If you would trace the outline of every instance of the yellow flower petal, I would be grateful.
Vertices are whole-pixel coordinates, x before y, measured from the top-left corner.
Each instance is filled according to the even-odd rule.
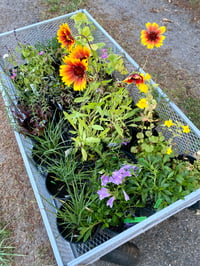
[[[145,98],[141,98],[143,99],[140,99],[136,105],[138,107],[141,109],[143,109],[147,107],[148,106],[147,101]]]
[[[172,120],[166,120],[164,123],[164,125],[168,127],[169,128],[174,125],[175,125]]]
[[[182,126],[183,132],[184,133],[189,133],[190,131],[190,129],[188,125],[184,126],[185,125]]]

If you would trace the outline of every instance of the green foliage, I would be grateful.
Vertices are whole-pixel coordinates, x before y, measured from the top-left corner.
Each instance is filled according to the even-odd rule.
[[[81,4],[82,4],[82,0],[72,0],[68,1],[60,0],[45,0],[43,1],[47,6],[47,13],[53,13],[58,15],[62,15],[66,13],[74,11],[80,8]]]
[[[82,105],[79,111],[72,109],[70,114],[66,112],[64,112],[65,119],[73,126],[74,130],[70,131],[77,136],[72,138],[72,139],[76,148],[81,149],[83,161],[88,159],[88,149],[91,153],[91,149],[96,153],[101,154],[102,148],[103,143],[107,145],[114,145],[119,146],[123,140],[129,137],[128,125],[134,125],[134,119],[138,111],[138,108],[132,109],[132,100],[128,93],[126,89],[122,88],[118,88],[118,90],[112,92],[101,97],[97,96],[97,99],[93,98],[93,100],[86,104]],[[84,96],[81,100],[79,97],[79,101],[84,101]]]
[[[80,186],[76,185],[79,183],[75,182],[71,185],[73,186],[68,187],[69,199],[63,202],[63,208],[58,210],[57,217],[62,221],[60,224],[65,226],[68,232],[65,236],[72,240],[73,240],[76,234],[77,235],[76,240],[77,241],[83,240],[84,242],[89,239],[92,235],[96,226],[100,223],[98,219],[94,219],[93,213],[93,209],[91,208],[92,204],[96,204],[95,202],[97,198],[95,194],[90,190],[89,192],[87,189],[86,184],[79,180]]]
[[[127,193],[133,194],[133,198],[136,206],[148,206],[152,208],[159,199],[160,205],[159,203],[158,209],[161,209],[180,199],[182,199],[187,195],[199,187],[200,175],[199,171],[193,166],[190,163],[176,159],[172,159],[169,155],[165,155],[161,156],[157,154],[150,153],[144,158],[138,158],[138,164],[139,170],[130,181],[127,187]]]
[[[22,256],[24,255],[16,254],[14,252],[14,247],[12,243],[11,237],[11,233],[12,233],[2,222],[0,225],[0,265],[4,266],[8,266],[11,265],[13,260],[15,256]]]
[[[55,124],[54,120],[50,121],[42,136],[31,136],[34,142],[34,147],[32,150],[32,154],[33,158],[35,158],[38,163],[42,165],[48,165],[55,161],[56,160],[64,156],[64,152],[67,148],[67,143],[64,143],[63,137],[62,135],[64,132],[64,122],[61,118],[59,122]]]

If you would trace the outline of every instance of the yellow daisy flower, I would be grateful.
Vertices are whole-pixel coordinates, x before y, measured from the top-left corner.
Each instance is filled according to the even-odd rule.
[[[188,125],[184,126],[185,125],[182,126],[183,132],[184,133],[189,133],[190,131],[190,129]]]
[[[138,84],[138,86],[137,86],[140,91],[140,92],[147,93],[148,91],[148,86],[144,83],[140,83],[142,84]]]
[[[169,128],[174,125],[175,125],[172,120],[166,120],[164,123],[164,125],[168,127]]]
[[[145,98],[141,98],[143,99],[140,99],[136,105],[138,107],[141,109],[143,109],[147,107],[148,106],[147,101]]]
[[[166,154],[170,155],[173,151],[171,148],[172,147],[168,147],[166,151]]]

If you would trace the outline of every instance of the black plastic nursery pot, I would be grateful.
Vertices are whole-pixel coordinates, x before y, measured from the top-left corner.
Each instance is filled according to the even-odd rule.
[[[91,241],[84,243],[73,244],[63,238],[60,234],[57,226],[55,208],[59,208],[60,204],[58,200],[51,196],[46,188],[45,179],[43,175],[38,169],[32,159],[31,150],[33,146],[33,142],[28,138],[15,131],[16,139],[36,198],[56,260],[59,266],[86,265],[95,261],[121,246],[140,234],[153,227],[185,208],[189,207],[200,200],[200,189],[191,193],[184,198],[157,212],[143,221],[120,233],[111,237],[103,231],[99,231]],[[7,53],[7,49],[14,51],[17,44],[16,38],[24,42],[33,45],[39,42],[45,43],[53,37],[62,23],[68,23],[71,29],[75,31],[73,22],[71,16],[80,12],[84,13],[94,25],[96,29],[94,34],[95,42],[104,42],[108,49],[112,48],[116,54],[122,55],[128,70],[131,74],[132,70],[144,72],[139,66],[122,48],[98,23],[86,10],[78,10],[72,13],[28,26],[9,32],[0,34],[0,54],[3,55]],[[170,101],[160,88],[158,88],[158,94],[166,100],[162,104],[158,106],[157,110],[158,114],[174,121],[179,121],[190,126],[191,132],[185,137],[177,139],[177,152],[182,155],[186,149],[191,156],[200,150],[200,132],[175,104]],[[0,87],[6,105],[9,106],[10,99],[14,98],[14,94],[15,90],[12,82],[3,71],[3,65],[0,61]],[[136,102],[139,98],[138,92],[130,88],[131,95]],[[13,120],[12,113],[8,113],[12,122]],[[171,137],[166,134],[165,137],[167,138]],[[19,59],[19,64],[23,62]]]
[[[69,197],[68,191],[67,188],[66,183],[60,180],[52,173],[48,173],[46,177],[46,183],[45,181],[46,187],[49,193],[53,196],[57,198],[65,198]]]

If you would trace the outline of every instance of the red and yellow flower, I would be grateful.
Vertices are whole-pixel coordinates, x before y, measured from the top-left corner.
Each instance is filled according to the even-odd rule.
[[[87,62],[89,57],[90,57],[90,49],[86,46],[76,45],[78,46],[74,47],[69,56],[71,57],[69,58],[75,59],[79,59],[79,60]]]
[[[146,46],[149,49],[153,49],[154,47],[158,47],[157,48],[163,45],[163,42],[166,37],[162,35],[166,30],[166,28],[165,26],[159,27],[160,26],[156,23],[155,22],[153,23],[148,22],[146,25],[147,30],[142,30],[141,33],[141,41],[142,45]]]
[[[130,75],[128,77],[122,81],[123,82],[130,84],[135,83],[137,85],[143,83],[144,83],[144,79],[142,75],[135,73]]]
[[[78,59],[75,59],[65,56],[63,60],[65,64],[60,66],[60,76],[62,77],[62,81],[68,86],[69,86],[72,84],[74,84],[74,90],[77,91],[81,91],[85,89],[86,87],[86,79],[87,63]]]
[[[60,26],[57,32],[57,39],[60,44],[61,42],[61,47],[64,48],[65,48],[69,51],[71,50],[75,42],[75,40],[72,35],[69,27],[67,23],[61,25]]]

